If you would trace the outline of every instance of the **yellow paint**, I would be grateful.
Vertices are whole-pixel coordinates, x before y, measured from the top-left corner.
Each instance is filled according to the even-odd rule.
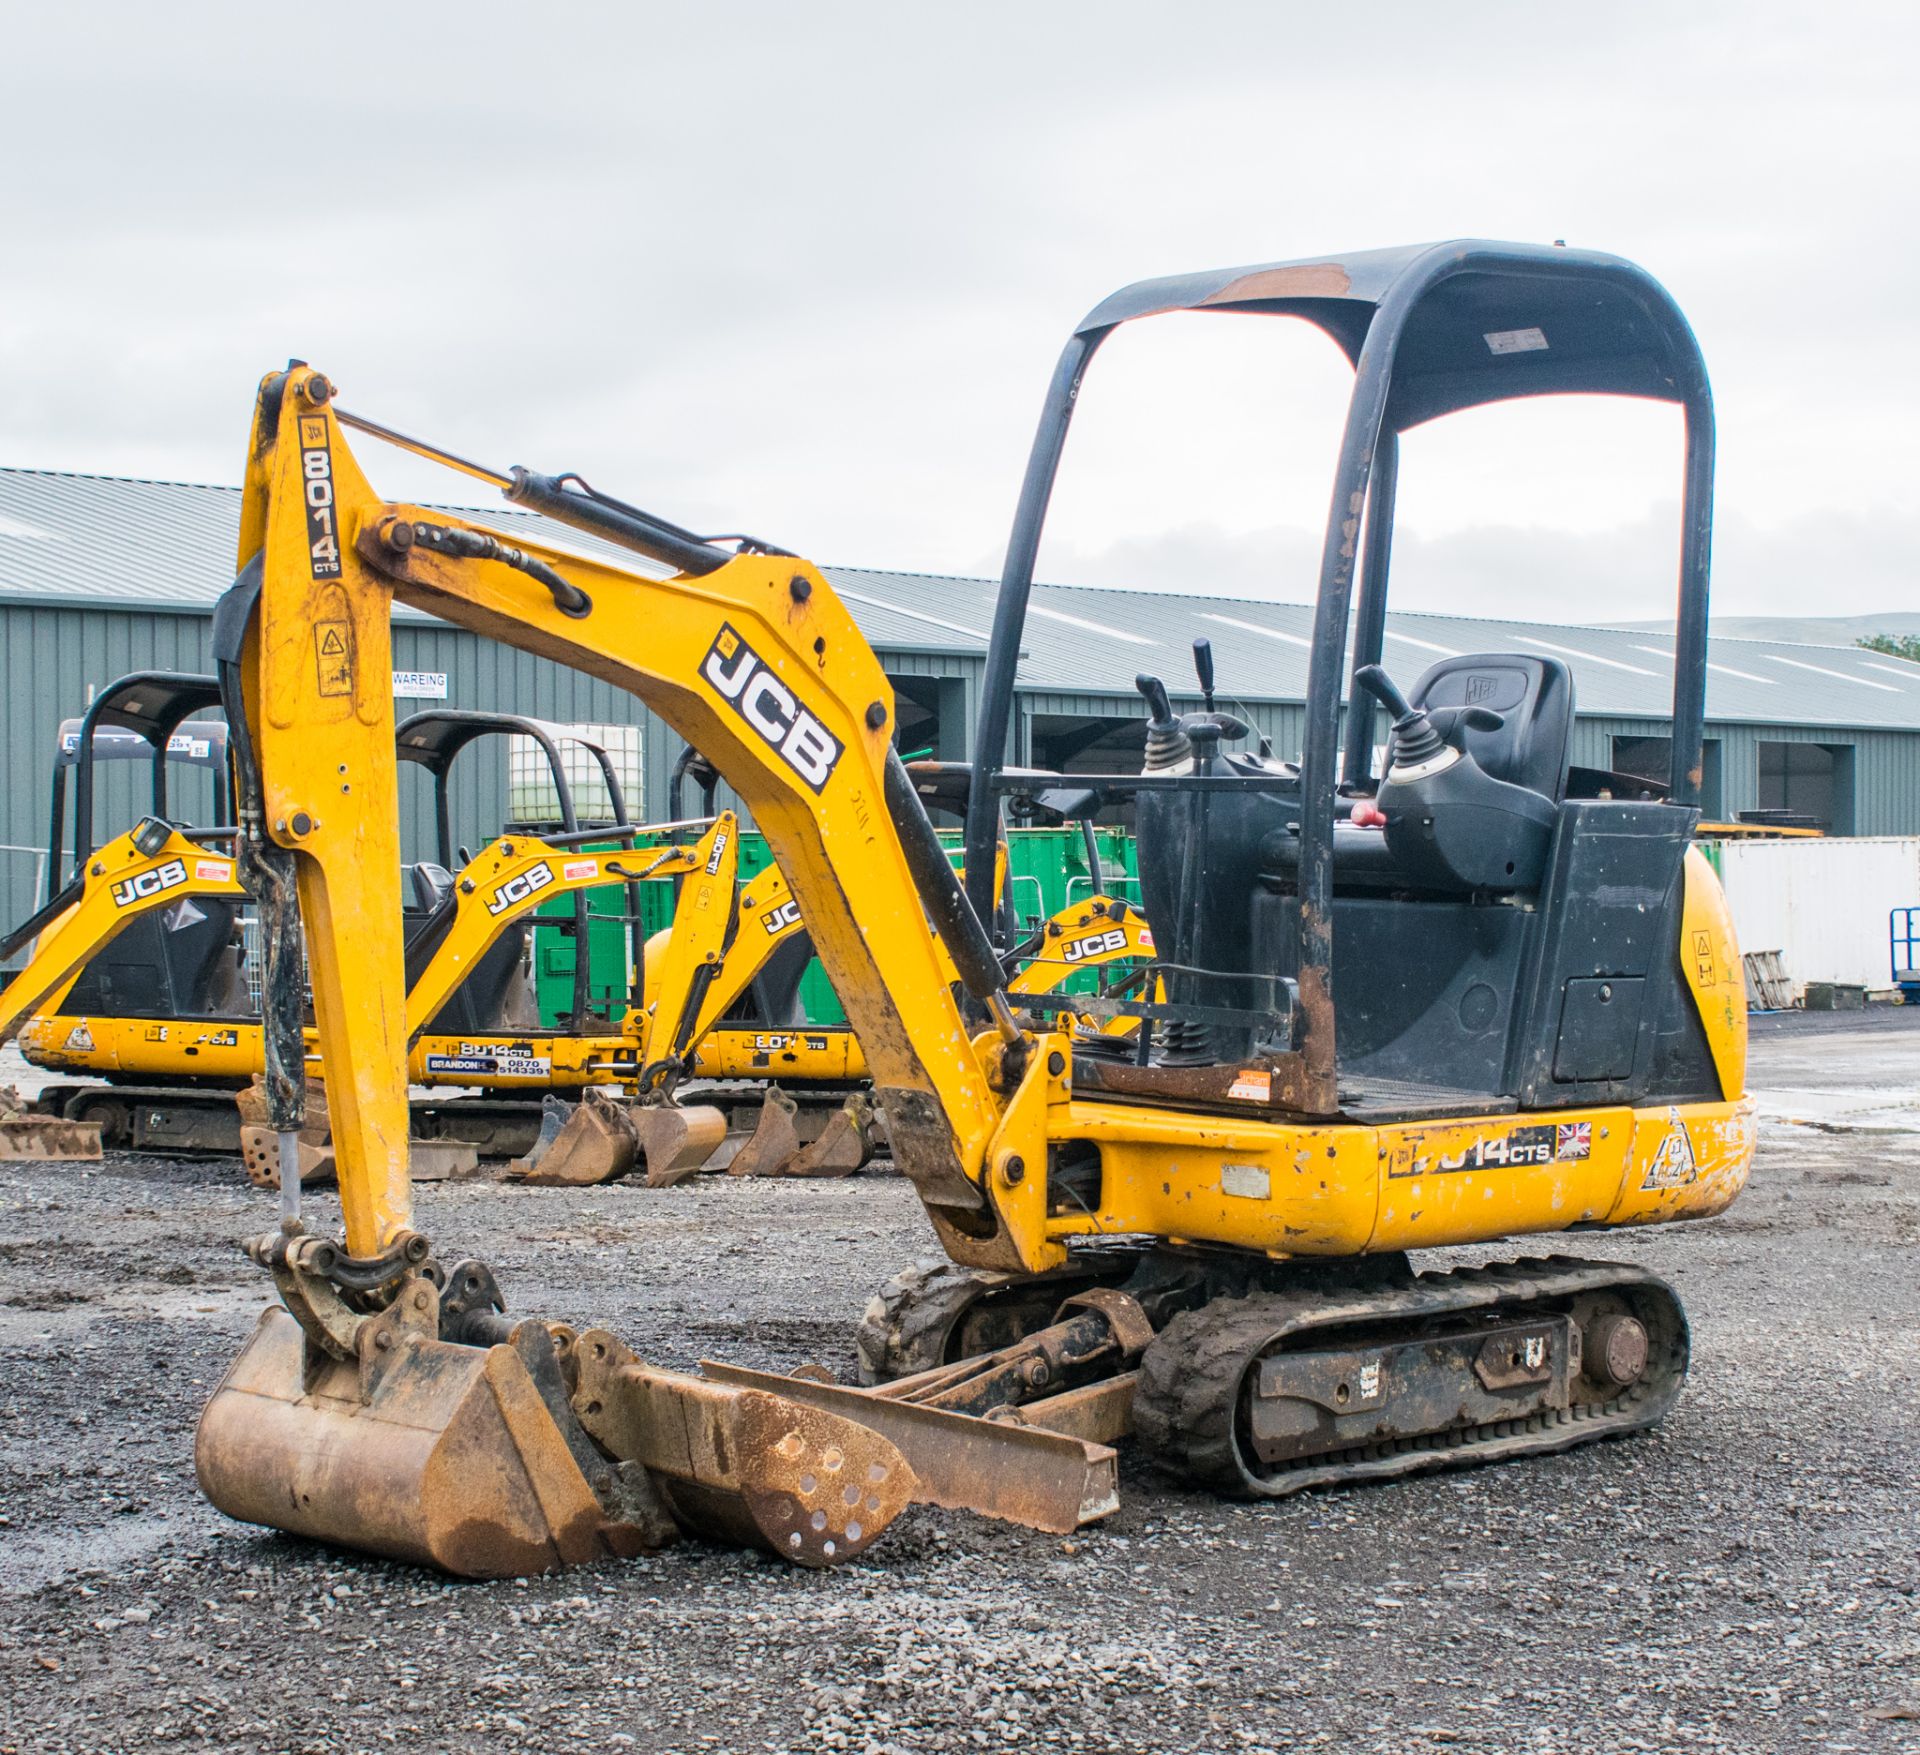
[[[1697,847],[1689,847],[1685,856],[1680,958],[1682,975],[1700,1013],[1725,1099],[1734,1100],[1744,1094],[1748,1041],[1748,1013],[1742,961],[1723,888],[1709,861]]]

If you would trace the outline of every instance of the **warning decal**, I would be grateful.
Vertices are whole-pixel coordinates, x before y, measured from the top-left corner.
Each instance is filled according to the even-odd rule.
[[[344,620],[326,620],[315,623],[314,630],[318,693],[325,698],[352,694],[353,670],[350,623]]]
[[[1688,1130],[1677,1108],[1671,1108],[1668,1130],[1651,1163],[1642,1185],[1643,1190],[1675,1188],[1692,1183],[1697,1177],[1697,1166]]]

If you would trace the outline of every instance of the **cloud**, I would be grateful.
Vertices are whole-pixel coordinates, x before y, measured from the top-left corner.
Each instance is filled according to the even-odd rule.
[[[1632,523],[1585,532],[1523,526],[1475,525],[1433,536],[1402,530],[1395,544],[1390,596],[1397,609],[1599,625],[1672,616],[1678,551],[1678,505],[1666,502]],[[1712,606],[1716,617],[1835,614],[1851,604],[1870,612],[1901,608],[1914,601],[1915,556],[1920,555],[1920,511],[1874,514],[1821,511],[1766,526],[1723,512],[1716,523]],[[1090,550],[1064,544],[1051,547],[1041,573],[1046,582],[1107,585],[1212,596],[1305,602],[1315,595],[1321,551],[1320,533],[1297,525],[1235,533],[1213,526],[1189,526]],[[973,570],[997,572],[997,562],[983,553]]]
[[[1114,286],[1146,274],[1457,233],[1572,238],[1643,259],[1671,285],[1702,336],[1720,395],[1725,529],[1754,528],[1757,578],[1771,548],[1821,565],[1835,592],[1886,578],[1897,533],[1874,509],[1904,507],[1920,348],[1907,309],[1916,245],[1887,223],[1920,169],[1905,80],[1920,24],[1893,6],[1618,8],[1601,18],[1503,2],[1457,12],[1393,0],[1356,15],[1259,4],[1046,6],[991,0],[961,10],[848,4],[590,8],[542,13],[487,0],[452,11],[347,3],[301,12],[236,2],[179,12],[147,5],[31,8],[10,21],[0,127],[12,172],[0,194],[0,462],[235,481],[253,383],[291,353],[325,366],[353,406],[495,462],[571,468],[683,521],[756,531],[832,562],[944,570],[999,551],[1046,374],[1070,323]],[[1263,407],[1228,406],[1265,474],[1222,472],[1234,505],[1171,463],[1150,492],[1124,470],[1088,479],[1061,539],[1074,549],[1193,550],[1192,526],[1314,528],[1312,483],[1331,449],[1319,366],[1273,367]],[[1525,579],[1536,561],[1527,532],[1491,531],[1477,550],[1466,484],[1405,509],[1404,583]],[[1574,469],[1533,516],[1593,551],[1569,576],[1600,579],[1608,546],[1669,488],[1639,483],[1621,500]],[[1084,454],[1112,459],[1173,418],[1179,373],[1163,366],[1133,420]],[[377,480],[395,494],[460,493],[443,478],[381,455]]]

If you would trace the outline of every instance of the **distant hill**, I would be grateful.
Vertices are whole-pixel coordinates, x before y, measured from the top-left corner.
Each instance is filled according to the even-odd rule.
[[[1879,614],[1827,617],[1762,616],[1712,616],[1711,631],[1716,637],[1778,641],[1842,647],[1854,646],[1859,639],[1873,634],[1920,635],[1920,611],[1902,611]],[[1650,630],[1671,630],[1671,620],[1649,620],[1600,624]]]

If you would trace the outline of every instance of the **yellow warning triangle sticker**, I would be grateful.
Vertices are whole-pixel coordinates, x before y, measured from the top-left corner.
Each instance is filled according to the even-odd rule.
[[[337,656],[345,652],[345,643],[336,629],[329,628],[324,634],[320,649],[321,653],[326,656]]]

